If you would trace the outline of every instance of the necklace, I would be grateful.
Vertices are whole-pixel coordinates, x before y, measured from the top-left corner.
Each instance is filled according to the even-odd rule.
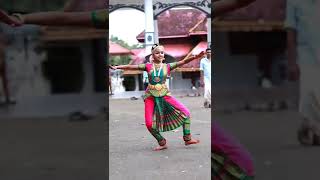
[[[155,76],[154,81],[158,83],[158,81],[159,83],[161,79],[160,78],[160,74],[163,66],[162,62],[161,64],[158,72],[158,76],[156,73],[156,67],[155,69],[156,66],[153,62],[153,68],[154,78]]]

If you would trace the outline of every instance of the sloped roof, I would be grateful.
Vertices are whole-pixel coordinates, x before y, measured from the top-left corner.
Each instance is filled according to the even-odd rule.
[[[207,30],[207,21],[206,14],[196,9],[171,9],[164,12],[158,16],[158,32],[159,38],[167,38],[186,37],[190,36],[190,34],[196,35],[197,33],[202,34],[206,34]],[[144,31],[137,36],[138,41],[143,42],[144,40]]]
[[[132,51],[128,49],[123,47],[116,43],[109,41],[109,54],[112,55],[131,55],[134,53],[130,52]]]
[[[245,20],[276,21],[283,21],[285,17],[286,9],[286,0],[258,0],[246,7],[237,10],[227,14],[226,14],[218,19],[225,20]]]
[[[191,44],[187,43],[180,43],[178,44],[163,44],[165,50],[165,54],[166,54],[173,57],[171,58],[177,59],[179,60],[187,55],[191,50],[193,48]],[[145,49],[133,49],[132,51],[134,55],[133,54],[132,59],[133,59],[130,64],[139,64],[144,62],[146,56],[150,55],[150,53],[145,53]]]
[[[187,57],[189,57],[189,55],[194,55],[198,54],[202,51],[205,51],[207,48],[207,42],[203,41],[202,41],[196,45],[189,53]],[[200,60],[202,59],[197,59],[199,60],[195,60],[188,63],[182,66],[182,68],[200,68]]]
[[[133,54],[131,57],[132,57],[132,59],[129,64],[135,65],[138,64],[142,64],[144,61],[146,55],[145,54],[145,49],[141,49],[142,48],[138,49],[133,49],[131,50]]]
[[[202,41],[191,50],[190,44],[186,44],[168,45],[164,45],[165,47],[165,51],[169,53],[167,54],[173,54],[175,53],[174,49],[177,49],[177,51],[181,51],[181,47],[185,49],[185,52],[189,52],[188,55],[186,54],[180,54],[178,58],[182,58],[183,57],[187,55],[188,56],[187,57],[192,54],[197,54],[201,52],[201,51],[205,51],[207,47],[207,42]],[[134,55],[132,57],[132,61],[128,64],[139,64],[144,63],[145,55],[146,57],[145,50],[143,49],[133,49],[132,51]],[[189,69],[194,67],[196,71],[200,66],[200,60],[194,60],[182,66],[182,68],[187,68]],[[176,59],[179,60],[183,60],[181,59]]]
[[[108,2],[107,0],[70,0],[75,2],[74,3],[72,2],[69,7],[64,7],[69,9],[67,10],[69,11],[87,11],[99,9],[107,9],[108,5],[107,6]]]
[[[47,11],[58,10],[62,8],[64,4],[67,0],[54,0],[56,1],[48,0],[9,0],[11,1],[5,0],[7,1],[0,1],[0,8],[6,11],[17,12],[28,12]]]
[[[226,14],[222,16],[217,18],[213,21],[213,25],[212,29],[215,31],[266,31],[283,30],[283,23],[285,19],[286,7],[286,0],[258,0],[248,6]]]
[[[25,12],[27,13],[32,12],[47,11],[51,11],[62,10],[65,5],[69,2],[74,1],[73,6],[70,10],[71,11],[80,11],[98,9],[107,9],[109,1],[110,0],[9,0],[11,1],[8,0],[4,1],[0,1],[0,7],[5,10],[7,11],[16,12]]]

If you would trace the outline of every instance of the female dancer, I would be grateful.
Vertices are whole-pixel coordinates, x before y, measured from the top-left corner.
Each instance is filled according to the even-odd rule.
[[[211,131],[211,150],[212,154],[211,158],[212,166],[212,180],[252,180],[254,177],[254,169],[253,162],[251,156],[247,150],[238,142],[215,122],[212,120]],[[218,0],[213,3],[213,18],[223,14],[240,8],[246,6],[255,0]]]
[[[196,144],[200,142],[200,141],[192,138],[190,131],[190,113],[188,109],[182,104],[173,97],[171,96],[169,91],[165,83],[167,75],[170,75],[170,72],[176,68],[181,66],[191,61],[202,58],[205,54],[203,51],[199,54],[177,62],[167,64],[163,63],[164,57],[164,46],[156,44],[152,46],[152,58],[151,63],[142,64],[138,65],[121,65],[111,67],[114,69],[140,70],[148,72],[149,84],[145,92],[144,98],[145,108],[145,122],[146,126],[149,131],[155,138],[158,142],[159,146],[153,150],[162,150],[167,148],[166,139],[162,136],[161,136],[160,132],[170,131],[175,129],[183,125],[183,138],[186,145]]]

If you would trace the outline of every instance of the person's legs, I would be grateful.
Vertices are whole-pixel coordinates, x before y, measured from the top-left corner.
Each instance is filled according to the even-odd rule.
[[[205,91],[204,95],[205,101],[205,102],[207,105],[207,107],[211,107],[211,82],[209,81],[205,81],[205,87],[204,85]]]
[[[300,66],[301,75],[300,80],[300,95],[299,110],[303,118],[302,123],[298,130],[298,139],[301,144],[306,145],[320,145],[320,113],[319,115],[320,109],[320,84],[315,82],[311,81],[314,77],[320,77],[320,65],[310,63],[301,63]]]
[[[167,148],[166,143],[166,139],[163,137],[161,135],[158,129],[154,126],[153,125],[154,107],[154,98],[150,96],[151,97],[146,98],[144,102],[145,102],[145,122],[146,126],[149,131],[156,139],[158,141],[159,147],[157,147],[153,150],[160,150],[165,149]]]
[[[178,110],[182,112],[186,117],[183,124],[183,138],[185,142],[185,145],[196,144],[200,142],[199,140],[194,139],[191,137],[190,124],[191,124],[190,119],[190,113],[188,109],[181,103],[173,97],[171,96],[165,96],[164,98],[166,102],[167,102],[177,109]]]
[[[112,88],[112,81],[110,75],[109,78],[109,85],[110,95],[113,95]]]
[[[5,64],[2,64],[0,67],[0,76],[2,80],[2,85],[5,98],[5,103],[8,104],[14,103],[14,101],[11,101],[10,96],[8,85],[8,81],[6,71]]]

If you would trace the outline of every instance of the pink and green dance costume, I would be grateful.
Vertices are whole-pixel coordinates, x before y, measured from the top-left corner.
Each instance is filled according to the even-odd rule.
[[[177,67],[177,63],[168,63],[170,64],[163,63],[161,68],[157,69],[150,63],[140,64],[138,70],[147,71],[149,80],[149,84],[147,88],[144,96],[145,108],[145,123],[147,128],[151,134],[155,137],[161,147],[166,144],[166,139],[159,133],[169,131],[176,129],[181,126],[183,127],[183,136],[185,142],[191,140],[190,129],[190,113],[188,109],[182,104],[173,97],[171,95],[166,85],[165,84],[167,76],[171,71]]]
[[[215,122],[213,122],[211,132],[211,148],[212,154],[211,159],[212,157],[211,164],[213,180],[254,180],[254,168],[252,158],[248,151],[237,141],[231,135],[226,132]]]

